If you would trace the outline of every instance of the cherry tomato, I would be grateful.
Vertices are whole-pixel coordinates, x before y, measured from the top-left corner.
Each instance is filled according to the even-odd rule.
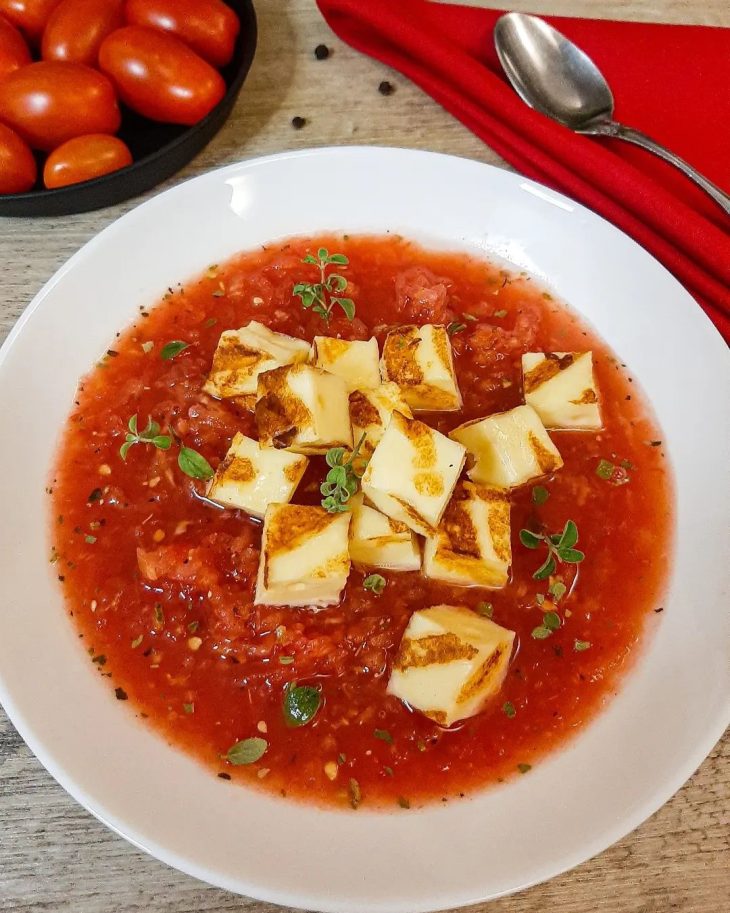
[[[231,60],[240,26],[238,18],[230,6],[220,0],[127,0],[125,12],[127,20],[130,24],[150,27],[172,33],[182,40],[207,61],[217,67],[223,66]]]
[[[23,32],[31,41],[35,42],[39,40],[51,12],[61,0],[0,0],[0,13]]]
[[[94,134],[73,138],[55,149],[47,158],[43,173],[44,184],[49,189],[61,187],[93,179],[120,169],[132,164],[132,156],[126,144],[117,137],[106,134]]]
[[[22,35],[4,16],[0,15],[0,80],[6,75],[31,62],[31,56],[30,51]]]
[[[103,74],[81,64],[50,61],[43,61],[30,64],[12,73],[0,82],[0,120],[15,129],[33,148],[50,151],[72,137],[93,133],[114,133],[119,129],[121,117],[111,82]]]
[[[43,34],[41,49],[43,59],[74,62],[96,67],[99,48],[104,38],[123,24],[123,0],[62,0],[50,16]]]
[[[0,123],[0,194],[22,193],[31,189],[36,182],[37,174],[37,166],[32,152],[30,148],[17,133]]]
[[[99,53],[99,66],[114,82],[121,100],[138,113],[153,120],[186,125],[194,124],[207,115],[225,94],[225,84],[219,73],[180,40],[169,34],[138,26],[128,26],[111,33],[102,43]]]

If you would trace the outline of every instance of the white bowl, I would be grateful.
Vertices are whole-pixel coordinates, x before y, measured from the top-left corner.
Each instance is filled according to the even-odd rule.
[[[213,172],[167,191],[121,218],[78,252],[41,290],[0,351],[0,504],[0,596],[4,615],[0,640],[0,699],[20,733],[51,774],[85,807],[126,838],[169,864],[215,885],[270,901],[325,911],[428,911],[481,901],[542,881],[589,858],[629,832],[673,795],[705,757],[728,724],[730,701],[727,522],[730,512],[728,484],[730,359],[719,335],[687,292],[639,246],[602,219],[570,200],[517,175],[465,160],[406,150],[348,148],[315,150],[254,160]],[[544,279],[591,322],[627,364],[653,403],[674,468],[677,492],[677,549],[672,580],[659,629],[610,707],[564,750],[536,766],[529,776],[447,806],[397,814],[325,811],[276,799],[222,782],[136,720],[94,672],[67,617],[48,563],[47,472],[78,381],[121,329],[169,286],[234,253],[277,237],[334,229],[381,233],[387,230],[443,247],[496,254]]]

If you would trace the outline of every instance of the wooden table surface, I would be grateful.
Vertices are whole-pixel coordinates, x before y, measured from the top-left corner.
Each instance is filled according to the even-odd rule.
[[[503,166],[501,159],[417,88],[378,63],[354,53],[333,36],[311,0],[258,0],[259,44],[256,59],[231,120],[205,150],[165,187],[244,157],[288,149],[331,144],[375,144],[416,147],[452,153]],[[213,889],[169,868],[124,842],[75,803],[40,766],[0,709],[0,911],[72,911],[76,913],[194,913],[247,910],[251,913],[275,913],[276,907]],[[639,829],[596,858],[540,887],[473,909],[499,913],[663,913],[723,913],[730,910],[730,740],[726,737],[683,789]],[[40,287],[71,254],[139,200],[97,212],[55,219],[0,220],[0,342]],[[523,11],[730,26],[730,1],[721,0],[534,0],[516,5]],[[311,51],[322,41],[334,51],[327,61],[316,61]],[[397,88],[389,98],[378,93],[377,86],[385,78]],[[295,132],[289,123],[294,116],[305,117],[307,126]]]

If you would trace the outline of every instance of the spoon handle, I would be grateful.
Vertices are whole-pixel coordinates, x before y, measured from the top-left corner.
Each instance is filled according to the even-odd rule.
[[[604,121],[593,126],[579,131],[586,134],[607,136],[624,140],[634,144],[654,153],[680,170],[703,190],[723,209],[726,214],[730,216],[730,196],[723,191],[680,157],[641,132],[613,121]]]

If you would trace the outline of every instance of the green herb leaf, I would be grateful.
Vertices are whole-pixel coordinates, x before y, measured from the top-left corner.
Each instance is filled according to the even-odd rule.
[[[330,448],[325,455],[325,460],[328,465],[333,468],[343,465],[346,452],[345,447],[336,447],[334,448]]]
[[[259,760],[264,754],[268,747],[268,743],[263,738],[257,737],[251,737],[235,743],[228,751],[225,757],[232,764],[236,766],[249,765]]]
[[[549,577],[556,571],[556,564],[555,559],[551,553],[546,560],[537,571],[534,572],[533,579],[541,580]]]
[[[614,464],[604,459],[601,459],[598,464],[595,471],[598,477],[604,480],[609,480],[614,472]]]
[[[294,656],[279,656],[279,663],[283,665],[290,665],[294,663]]]
[[[561,580],[556,580],[549,585],[548,591],[549,595],[557,602],[564,596],[567,591],[566,585]]]
[[[576,639],[574,643],[574,650],[577,652],[581,652],[591,648],[591,642]]]
[[[333,254],[328,257],[328,262],[339,265],[349,265],[349,259],[345,255],[341,254]]]
[[[183,446],[180,450],[178,457],[178,464],[180,469],[187,475],[195,479],[207,480],[213,477],[214,471],[208,462],[201,454],[190,448]]]
[[[94,544],[97,540],[96,536],[90,535],[85,535],[84,539],[87,544]]]
[[[156,448],[164,451],[170,449],[172,442],[172,437],[165,435],[157,435],[150,441]]]
[[[283,714],[287,725],[294,727],[305,725],[313,719],[318,711],[321,703],[321,693],[318,688],[310,686],[300,686],[293,682],[289,682],[284,689]]]
[[[553,611],[547,611],[543,617],[543,626],[551,631],[557,630],[561,625],[561,619],[557,612]]]
[[[92,503],[102,498],[102,490],[99,488],[94,488],[90,493],[87,499],[87,503]]]
[[[544,486],[535,486],[532,490],[532,501],[539,506],[543,505],[549,499],[549,492]]]
[[[391,734],[387,730],[381,729],[374,729],[374,737],[383,741],[389,744],[393,744],[393,738]]]
[[[508,701],[503,704],[502,710],[508,718],[513,718],[516,714],[516,710],[512,702]]]
[[[467,327],[465,323],[455,322],[451,322],[446,327],[448,335],[452,336],[464,331]]]
[[[186,714],[190,714],[194,713],[194,704],[192,703],[183,703],[183,709]]]
[[[477,604],[476,610],[479,614],[483,616],[491,619],[493,616],[493,604],[488,602],[482,601]]]
[[[532,769],[532,765],[525,763],[520,763],[516,765],[518,770],[522,775],[528,772]]]
[[[356,312],[354,301],[349,298],[333,298],[334,303],[338,304],[349,320],[353,320]]]
[[[576,524],[571,520],[567,520],[558,544],[558,548],[571,548],[578,542],[578,530]]]
[[[493,316],[497,318],[502,318],[506,316],[508,312],[506,309],[501,309],[494,312]]]
[[[537,549],[540,545],[542,540],[541,536],[523,528],[519,533],[520,542],[526,547],[532,549]]]
[[[143,640],[143,635],[141,634],[133,640],[131,642],[131,649],[135,649],[140,646]]]
[[[174,340],[165,344],[161,351],[161,360],[170,360],[183,351],[188,348],[190,344],[181,340]]]
[[[532,638],[540,640],[548,638],[552,634],[551,630],[543,625],[539,625],[532,630],[531,634]]]
[[[582,562],[585,558],[585,554],[579,550],[571,548],[560,548],[558,551],[559,558],[564,562],[573,564]]]
[[[385,578],[379,574],[371,574],[363,580],[363,588],[372,592],[376,595],[380,595],[384,591],[386,584]]]

